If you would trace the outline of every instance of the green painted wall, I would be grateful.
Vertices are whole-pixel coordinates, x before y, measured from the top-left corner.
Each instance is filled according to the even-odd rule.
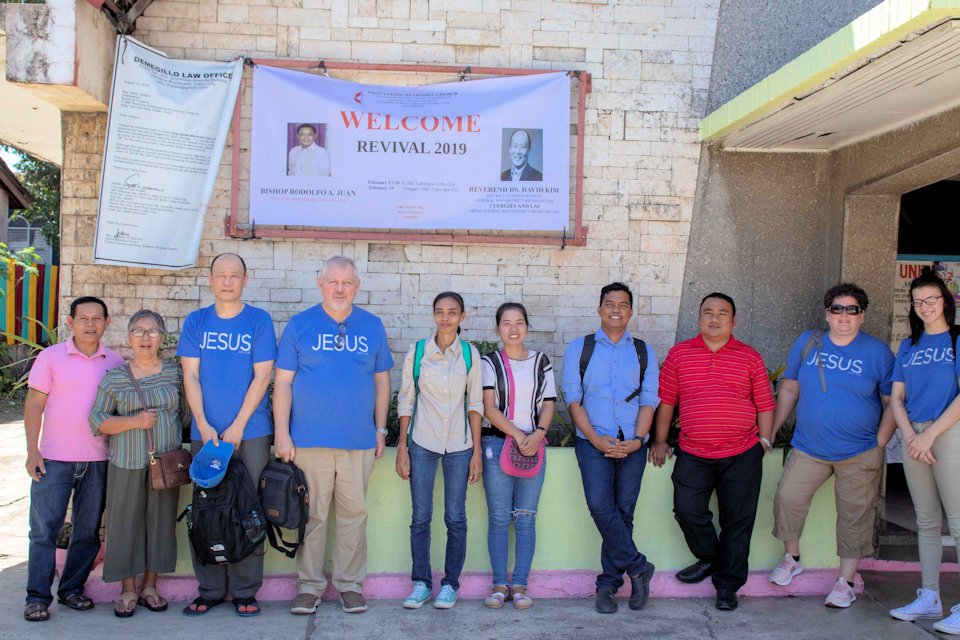
[[[600,539],[584,501],[580,476],[573,449],[548,449],[547,472],[537,521],[538,535],[533,570],[599,569]],[[370,573],[408,573],[410,569],[409,532],[411,509],[408,484],[398,478],[394,470],[395,449],[389,447],[382,459],[378,461],[370,481],[368,495],[368,568]],[[672,461],[662,468],[647,467],[635,517],[635,538],[641,551],[661,570],[680,569],[692,560],[672,511]],[[805,567],[831,567],[837,564],[835,537],[835,506],[832,479],[818,492],[813,503],[801,543]],[[752,569],[772,568],[782,555],[782,544],[772,537],[772,502],[782,467],[782,452],[778,449],[765,457],[763,483],[749,562]],[[464,572],[489,572],[486,544],[486,506],[482,485],[479,481],[468,489],[468,550]],[[435,499],[432,550],[432,562],[435,570],[442,568],[445,539],[443,520],[442,476],[438,475]],[[295,573],[295,563],[270,548],[267,555],[265,570],[268,574]],[[176,573],[191,574],[185,523],[178,525],[179,558]],[[191,493],[185,488],[181,495],[181,506],[189,502]]]

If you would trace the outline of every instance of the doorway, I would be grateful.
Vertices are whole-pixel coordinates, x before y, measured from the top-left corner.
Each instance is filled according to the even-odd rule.
[[[897,274],[891,332],[891,347],[895,354],[902,340],[909,337],[909,282],[918,275],[923,267],[932,267],[939,276],[944,279],[960,306],[960,247],[955,240],[960,229],[960,217],[957,210],[960,194],[960,175],[905,193],[901,195],[897,242]],[[904,475],[899,434],[896,434],[888,450],[880,535],[879,558],[886,560],[917,561],[916,530],[916,516]],[[942,532],[945,561],[956,561],[956,548],[944,518]]]

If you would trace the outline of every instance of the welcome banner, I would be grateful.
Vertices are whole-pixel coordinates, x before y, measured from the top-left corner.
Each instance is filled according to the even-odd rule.
[[[94,263],[174,270],[194,266],[202,231],[242,75],[242,59],[228,63],[166,59],[165,55],[130,38],[120,36],[117,45],[94,250]]]
[[[564,72],[410,87],[366,85],[258,65],[254,71],[250,190],[250,221],[255,224],[390,229],[459,229],[561,231],[569,225],[570,125],[570,81]]]

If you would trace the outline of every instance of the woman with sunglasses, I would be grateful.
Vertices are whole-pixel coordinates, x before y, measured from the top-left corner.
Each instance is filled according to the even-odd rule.
[[[553,416],[556,394],[553,367],[546,355],[527,348],[524,342],[528,332],[528,314],[522,304],[508,301],[499,307],[495,315],[498,334],[504,346],[503,350],[486,355],[482,361],[484,407],[486,422],[482,428],[483,480],[488,509],[488,548],[493,574],[493,590],[484,603],[488,608],[502,608],[506,600],[512,599],[515,609],[528,609],[534,602],[527,594],[527,581],[535,549],[536,536],[535,519],[546,468],[545,459],[532,477],[515,477],[504,472],[500,465],[501,455],[509,435],[523,456],[544,455],[542,447]],[[507,581],[508,531],[512,519],[515,527],[515,563],[511,582]]]
[[[180,367],[174,360],[161,358],[161,351],[165,330],[163,318],[154,311],[142,310],[133,314],[128,325],[128,337],[133,356],[128,365],[109,371],[102,380],[89,419],[94,435],[110,435],[105,514],[106,527],[103,578],[105,582],[122,581],[121,595],[114,607],[116,617],[131,617],[138,604],[154,612],[165,611],[169,605],[156,589],[158,574],[173,572],[176,566],[177,550],[175,523],[179,489],[153,490],[151,484],[148,463],[148,435],[157,454],[181,447],[183,427],[190,424],[190,415],[183,393]],[[141,594],[136,594],[136,577],[143,574]]]
[[[956,357],[955,300],[943,281],[927,268],[911,282],[909,320],[912,335],[901,343],[893,376],[892,411],[906,446],[903,468],[916,513],[918,532],[917,536],[922,583],[914,602],[890,611],[890,615],[900,620],[937,619],[943,616],[939,590],[939,578],[943,547],[941,532],[941,505],[946,514],[951,535],[960,542],[960,426],[960,401],[958,397],[958,377],[960,370]],[[960,604],[951,608],[951,615],[932,626],[942,633],[960,635]]]
[[[413,589],[403,603],[404,608],[419,609],[431,598],[430,534],[437,464],[441,463],[444,483],[444,519],[447,529],[446,553],[441,588],[434,602],[435,609],[450,609],[456,604],[460,574],[465,560],[467,535],[466,498],[467,484],[478,482],[482,474],[480,435],[483,407],[483,394],[479,352],[470,343],[459,338],[461,322],[466,318],[463,298],[455,292],[442,292],[433,300],[433,312],[436,331],[431,339],[419,341],[410,347],[403,364],[401,389],[398,396],[400,431],[397,453],[396,470],[401,479],[410,480],[412,503],[411,544]]]
[[[827,607],[847,608],[855,601],[854,581],[861,557],[872,556],[875,516],[885,447],[895,428],[891,414],[882,410],[889,400],[894,357],[886,344],[861,330],[869,300],[864,290],[847,282],[830,288],[823,297],[828,330],[805,331],[792,345],[779,391],[774,418],[774,435],[796,407],[796,424],[791,444],[793,448],[783,470],[774,502],[774,536],[784,543],[785,554],[768,578],[772,583],[786,587],[801,571],[799,542],[811,501],[819,487],[834,475],[837,512],[837,550],[840,558],[839,577],[824,602]]]

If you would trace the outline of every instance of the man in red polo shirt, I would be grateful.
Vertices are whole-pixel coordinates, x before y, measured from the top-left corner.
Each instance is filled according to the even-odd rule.
[[[689,548],[698,561],[675,574],[678,580],[689,583],[699,582],[711,574],[717,593],[715,605],[718,610],[734,610],[738,605],[736,592],[747,580],[749,551],[760,488],[763,454],[769,449],[775,403],[763,360],[755,350],[732,337],[736,310],[733,299],[723,293],[711,293],[701,301],[699,321],[700,335],[672,347],[661,370],[659,393],[661,405],[656,417],[656,437],[650,452],[650,461],[659,468],[671,454],[667,438],[675,407],[680,406],[680,426],[679,449],[672,476],[674,484],[674,511]],[[717,493],[721,531],[718,538],[709,504],[713,491]]]

